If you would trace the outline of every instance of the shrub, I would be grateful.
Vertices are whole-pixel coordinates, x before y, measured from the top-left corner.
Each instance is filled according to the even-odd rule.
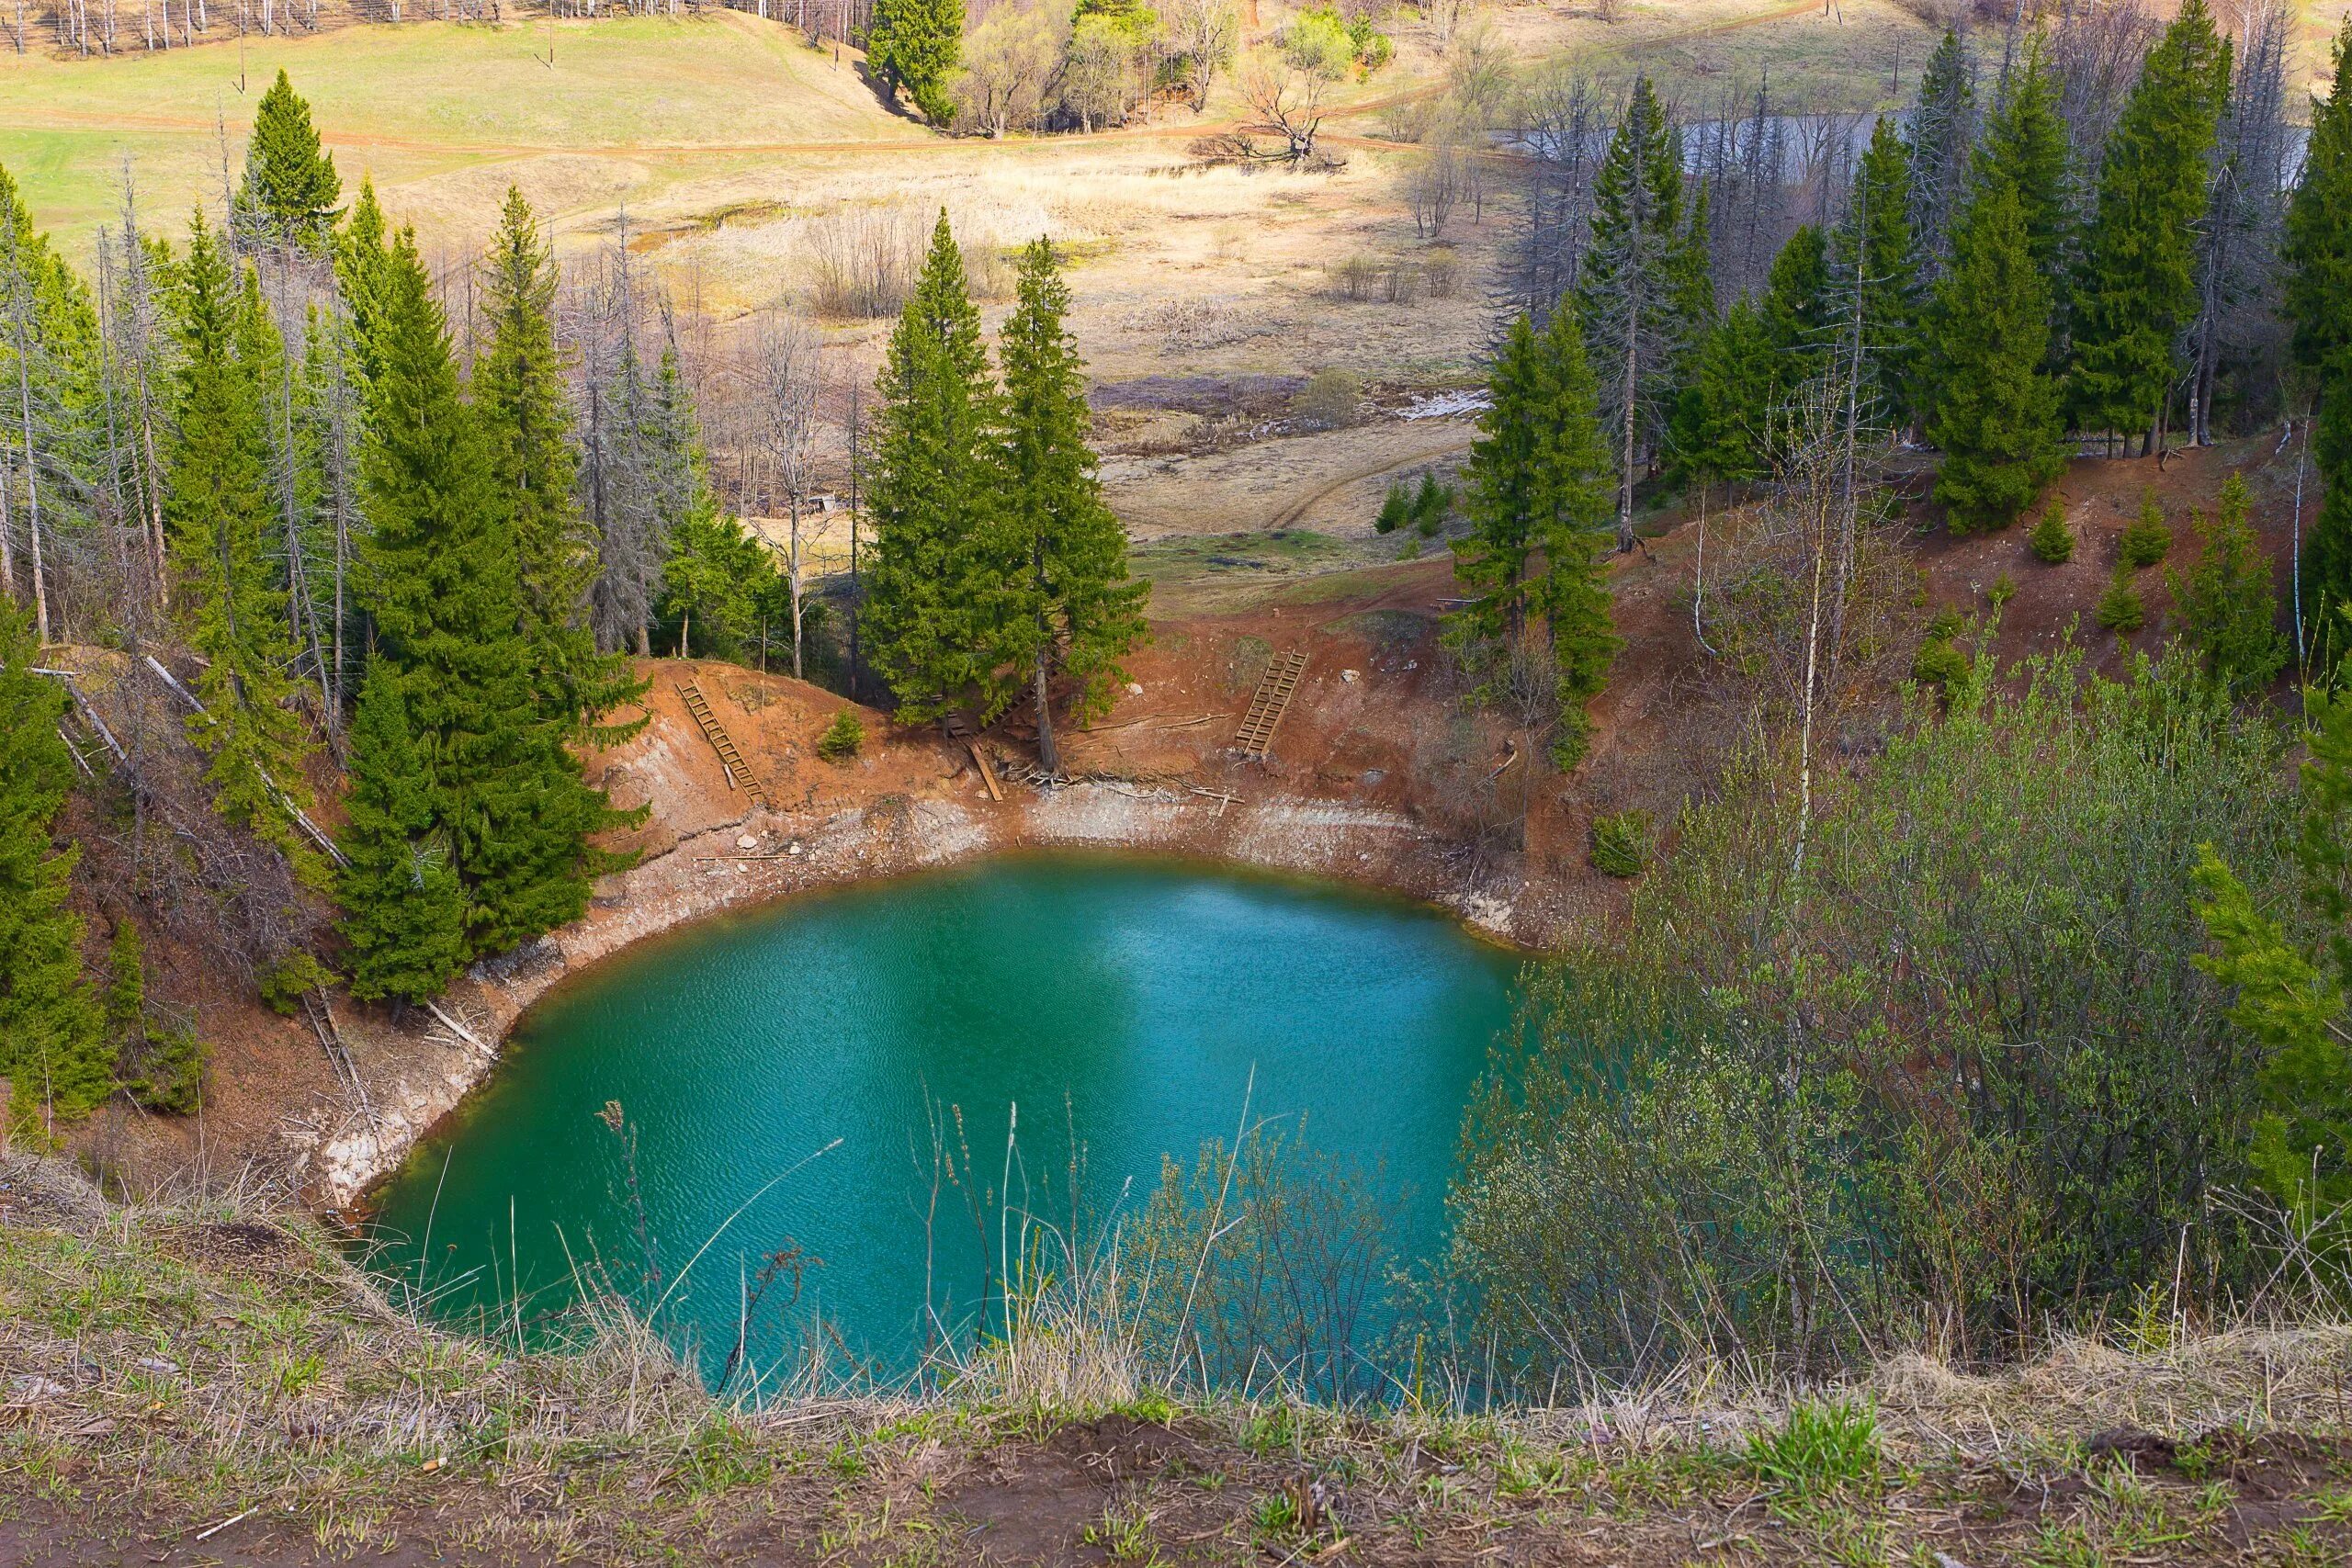
[[[837,712],[832,721],[818,740],[816,750],[820,758],[830,762],[842,762],[858,754],[865,738],[863,723],[854,709],[845,707]]]
[[[2015,597],[2018,591],[2018,583],[2007,570],[2002,570],[1987,591],[1987,599],[1992,608],[1997,612]]]
[[[1427,292],[1431,299],[1452,299],[1460,286],[1461,266],[1457,254],[1450,248],[1440,247],[1429,250],[1422,259],[1422,276]]]
[[[1402,481],[1395,481],[1388,486],[1382,506],[1374,523],[1375,532],[1385,535],[1395,532],[1400,525],[1413,518],[1412,496]]]
[[[2124,530],[2119,543],[2121,561],[2133,570],[2153,566],[2163,559],[2170,548],[2171,536],[2152,489],[2143,492],[2143,505],[2134,522]]]
[[[296,950],[259,976],[259,998],[274,1010],[284,1016],[292,1016],[298,1010],[304,994],[333,983],[333,975],[307,950]]]
[[[1590,828],[1589,864],[1609,876],[1628,880],[1640,876],[1646,868],[1653,851],[1651,815],[1646,810],[1634,808],[1595,817]]]
[[[2119,560],[2109,588],[2096,605],[2095,618],[2098,625],[2120,636],[2128,636],[2140,630],[2145,624],[2145,611],[2143,604],[2124,560]]]
[[[1967,684],[1941,716],[1915,707],[1871,765],[1817,775],[1806,814],[1776,752],[1732,773],[1720,798],[1686,808],[1616,947],[1552,964],[1527,982],[1528,1021],[1470,1100],[1453,1201],[1448,1287],[1475,1308],[1457,1345],[1501,1386],[1539,1393],[1557,1376],[1653,1376],[1732,1343],[1766,1366],[1820,1376],[1931,1320],[1955,1359],[1993,1360],[2024,1353],[2154,1280],[2180,1280],[2192,1315],[2237,1301],[2269,1266],[2215,1199],[2249,1181],[2261,1060],[2230,1014],[2233,989],[2202,967],[2210,949],[2191,904],[2202,844],[2243,870],[2259,904],[2291,875],[2280,854],[2292,827],[2278,735],[2242,718],[2188,660],[2140,661],[2123,682],[2089,675],[2075,651]],[[1800,831],[1805,845],[1801,886],[1791,876]]]
[[[2270,568],[2248,521],[2249,499],[2242,477],[2234,473],[2225,483],[2212,521],[2191,513],[2201,544],[2199,560],[2186,578],[2168,573],[2172,592],[2184,618],[2187,641],[2203,657],[2209,674],[2236,694],[2266,685],[2286,662],[2287,647],[2277,627],[2278,602]]]
[[[2071,559],[2075,547],[2074,535],[2066,525],[2064,502],[2053,499],[2029,536],[2029,548],[2037,558],[2047,564],[2064,564]]]
[[[1931,636],[1923,642],[1915,658],[1911,672],[1912,679],[1924,686],[1932,687],[1948,694],[1968,680],[1972,668],[1970,659],[1957,648],[1950,637]]]
[[[1346,370],[1334,367],[1317,371],[1293,400],[1292,413],[1312,428],[1329,429],[1353,425],[1361,419],[1363,389],[1360,378]]]
[[[1411,515],[1424,536],[1433,536],[1452,512],[1456,499],[1456,490],[1439,479],[1433,470],[1425,470],[1411,501]]]
[[[1371,256],[1360,254],[1347,256],[1326,268],[1329,289],[1333,297],[1351,302],[1363,302],[1373,298],[1383,273],[1380,264]]]

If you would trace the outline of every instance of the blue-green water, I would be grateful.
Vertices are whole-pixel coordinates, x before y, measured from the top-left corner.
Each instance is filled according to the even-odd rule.
[[[648,942],[561,987],[524,1019],[496,1075],[377,1195],[378,1269],[427,1289],[443,1314],[511,1310],[519,1286],[525,1321],[567,1303],[574,1268],[594,1258],[641,1302],[669,1293],[663,1320],[691,1332],[712,1371],[734,1339],[744,1279],[787,1242],[816,1260],[790,1313],[777,1286],[751,1337],[762,1361],[819,1312],[857,1354],[902,1367],[921,1345],[933,1160],[929,1110],[948,1107],[951,1146],[968,1145],[983,1188],[999,1189],[1013,1106],[1030,1207],[1059,1219],[1069,1206],[1070,1131],[1081,1151],[1081,1204],[1095,1221],[1149,1194],[1166,1154],[1189,1162],[1204,1139],[1232,1139],[1245,1108],[1351,1160],[1404,1200],[1399,1249],[1411,1256],[1437,1243],[1462,1109],[1490,1043],[1512,1014],[1516,962],[1430,909],[1335,887],[1125,857],[1026,857],[794,900]],[[948,1190],[935,1223],[934,1301],[977,1295],[975,1233],[960,1190]],[[728,1225],[729,1213],[785,1170],[788,1174]],[[644,1234],[628,1191],[630,1139]],[[680,1280],[681,1268],[715,1232],[719,1238]]]

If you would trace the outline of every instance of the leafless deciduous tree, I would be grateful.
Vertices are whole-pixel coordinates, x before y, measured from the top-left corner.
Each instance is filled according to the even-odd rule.
[[[2278,247],[2289,190],[2290,147],[2287,118],[2287,60],[2293,22],[2290,9],[2277,0],[2255,0],[2238,9],[2234,44],[2236,73],[2227,111],[2217,140],[2210,199],[2199,239],[2199,309],[2191,329],[2191,437],[2200,446],[2211,442],[2211,409],[2225,378],[2250,395],[2278,383],[2262,370],[2277,364],[2283,333],[2276,314]]]
[[[781,498],[788,521],[786,567],[792,616],[793,675],[804,677],[803,619],[805,587],[802,528],[804,512],[814,491],[821,387],[817,338],[805,323],[775,310],[763,312],[751,335],[743,368],[753,402],[759,467],[773,514],[774,500]]]
[[[850,207],[809,224],[808,234],[814,305],[820,314],[839,319],[881,319],[900,310],[921,264],[929,228],[928,217],[910,205]]]
[[[1163,35],[1180,67],[1182,80],[1197,112],[1205,112],[1216,76],[1233,63],[1238,34],[1238,17],[1232,0],[1176,0],[1163,10]]]
[[[1498,317],[1507,320],[1524,310],[1544,321],[1564,294],[1576,286],[1589,230],[1594,175],[1611,128],[1604,100],[1587,77],[1563,66],[1553,66],[1538,74],[1521,100],[1514,146],[1526,158],[1525,195],[1521,232],[1510,252]]]

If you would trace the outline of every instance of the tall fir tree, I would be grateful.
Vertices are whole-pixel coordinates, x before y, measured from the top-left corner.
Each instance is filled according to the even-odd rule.
[[[2015,193],[2028,252],[2053,304],[2064,299],[2069,277],[2075,238],[2073,173],[2068,130],[2060,107],[2060,85],[2044,39],[2038,32],[2029,39],[2005,78],[1974,152],[1963,212],[1985,185],[2007,184]]]
[[[412,237],[405,230],[387,253],[381,317],[374,331],[379,365],[366,392],[368,441],[361,462],[369,532],[364,560],[379,653],[395,668],[429,784],[434,826],[445,833],[467,900],[469,951],[498,952],[576,918],[586,908],[592,877],[613,863],[588,842],[612,818],[603,795],[585,785],[564,722],[547,716],[535,696],[532,648],[523,630],[521,585],[505,508],[492,491],[491,468],[474,412],[462,402],[448,334]]]
[[[322,151],[308,103],[294,91],[283,68],[259,103],[231,220],[240,243],[257,248],[293,246],[315,253],[326,248],[337,216],[341,185],[331,155]]]
[[[1776,390],[1778,359],[1770,328],[1755,301],[1735,300],[1702,341],[1678,396],[1672,436],[1672,452],[1676,474],[1704,486],[1719,482],[1739,483],[1763,477],[1772,450],[1772,420],[1781,406]]]
[[[909,96],[928,120],[944,127],[954,118],[954,101],[949,92],[960,61],[966,17],[965,0],[876,0],[865,39],[868,68],[882,81]]]
[[[325,870],[296,824],[296,813],[308,805],[307,762],[313,747],[309,724],[294,707],[296,650],[289,631],[286,595],[272,569],[266,542],[277,520],[270,482],[271,449],[264,418],[282,349],[251,271],[233,272],[218,237],[198,212],[192,224],[187,255],[176,270],[179,350],[164,512],[180,584],[175,606],[186,620],[188,645],[204,660],[195,688],[205,709],[187,720],[190,739],[207,757],[216,808],[280,848],[307,880],[322,881]]]
[[[2050,299],[2014,186],[2003,180],[1988,183],[1973,196],[1959,227],[1949,269],[1939,285],[1926,339],[1936,393],[1928,434],[1945,455],[1934,491],[1956,534],[2007,526],[2065,464],[2058,392],[2045,370]]]
[[[1584,705],[1602,689],[1622,641],[1614,633],[1602,554],[1611,503],[1611,453],[1596,417],[1596,389],[1572,301],[1564,300],[1540,335],[1525,315],[1514,321],[1490,375],[1490,400],[1466,468],[1471,533],[1455,545],[1455,573],[1473,593],[1446,621],[1445,640],[1480,678],[1479,699],[1499,702],[1529,677],[1530,629],[1540,626],[1551,668],[1546,678],[1559,718],[1549,747],[1555,766],[1571,769],[1585,756],[1590,732]]]
[[[363,389],[377,368],[376,337],[390,285],[390,254],[388,225],[370,180],[366,177],[345,220],[334,233],[332,246],[338,297],[348,314],[355,369]]]
[[[1003,381],[1004,525],[1014,560],[1025,572],[1019,619],[1007,629],[1024,636],[1013,653],[1030,671],[1042,763],[1049,773],[1061,771],[1052,724],[1051,688],[1057,674],[1076,682],[1075,711],[1082,716],[1105,711],[1114,684],[1126,679],[1118,662],[1147,634],[1142,610],[1150,585],[1129,579],[1125,532],[1103,499],[1087,434],[1090,421],[1083,365],[1065,322],[1071,299],[1049,243],[1041,237],[1025,248],[1021,258],[1016,304],[1000,336]]]
[[[447,836],[435,833],[431,783],[410,723],[401,678],[387,659],[370,661],[349,734],[349,789],[345,801],[346,823],[338,839],[346,861],[336,875],[336,893],[345,913],[337,927],[349,948],[345,964],[351,993],[360,999],[423,1000],[439,994],[469,959],[466,898],[449,854]]]
[[[1905,135],[1910,174],[1909,225],[1919,247],[1921,287],[1933,285],[1949,253],[1951,231],[1965,195],[1970,156],[1978,134],[1973,65],[1966,47],[1955,29],[1949,28],[1927,61]]]
[[[2307,154],[2285,220],[2283,309],[2292,324],[2291,352],[2296,368],[2317,400],[2312,448],[2324,483],[2322,506],[2301,562],[2301,607],[2331,664],[2352,647],[2352,626],[2337,611],[2352,604],[2352,18],[2347,18],[2335,42],[2334,74],[2328,97],[2313,99]]]
[[[471,390],[489,462],[492,491],[505,507],[517,565],[524,634],[532,648],[534,684],[542,711],[577,736],[591,732],[597,718],[642,689],[625,657],[598,653],[587,603],[598,565],[598,544],[577,500],[571,412],[553,321],[558,278],[552,254],[520,188],[510,186],[496,231],[479,272],[489,341],[474,369]]]
[[[0,598],[0,1074],[13,1081],[15,1113],[28,1116],[37,1105],[64,1116],[79,1115],[101,1102],[113,1088],[112,1055],[97,998],[84,977],[80,953],[85,924],[67,904],[78,848],[54,843],[55,819],[72,786],[72,762],[59,729],[68,702],[60,683],[34,671],[40,649],[25,612]]]
[[[1826,367],[1836,331],[1836,307],[1832,294],[1826,238],[1817,226],[1804,223],[1793,231],[1774,258],[1762,296],[1760,310],[1772,348],[1776,394],[1784,400],[1820,374]]]
[[[33,221],[12,176],[0,168],[0,449],[11,469],[0,495],[0,583],[10,595],[28,590],[38,635],[45,641],[67,636],[64,604],[58,591],[61,547],[69,535],[86,527],[111,484],[105,462],[105,407],[109,389],[98,318],[86,287]]]
[[[1849,339],[1857,313],[1863,356],[1864,390],[1886,423],[1899,426],[1911,423],[1917,380],[1917,348],[1920,259],[1912,227],[1911,154],[1889,117],[1881,117],[1857,169],[1848,210],[1836,233],[1833,268],[1842,299],[1836,307],[1840,340]]]
[[[1594,176],[1589,237],[1577,280],[1573,310],[1584,328],[1588,361],[1599,380],[1603,423],[1609,428],[1618,472],[1617,547],[1623,551],[1634,547],[1633,492],[1646,455],[1661,437],[1673,396],[1674,368],[1702,324],[1687,319],[1692,299],[1686,259],[1691,254],[1683,213],[1682,145],[1649,78],[1638,78]]]
[[[874,549],[860,621],[876,670],[884,676],[910,722],[936,717],[962,703],[977,700],[986,714],[1000,713],[1012,693],[999,661],[1020,612],[1002,520],[1001,470],[996,446],[1001,413],[960,254],[943,209],[923,270],[891,337],[878,385],[873,473],[866,497]]]
[[[2072,314],[2073,364],[2067,390],[2078,428],[2143,433],[2143,450],[2152,456],[2161,446],[2181,339],[2197,309],[2197,225],[2207,210],[2208,165],[2231,84],[2231,46],[2218,36],[2203,0],[2187,0],[2147,58],[2105,146],[2094,216],[2085,238]]]

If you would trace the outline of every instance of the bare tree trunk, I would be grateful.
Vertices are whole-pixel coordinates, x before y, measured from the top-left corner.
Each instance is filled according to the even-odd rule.
[[[11,318],[17,361],[23,448],[28,560],[33,592],[38,640],[45,646],[51,640],[51,627],[41,536],[39,482],[29,379],[30,342],[26,317],[26,298],[30,286],[16,240],[16,213],[0,209],[0,222],[8,233],[7,283],[11,295]]]
[[[792,624],[793,676],[796,680],[804,679],[803,647],[803,585],[800,533],[800,499],[797,491],[789,498],[789,544],[788,556],[789,592]]]
[[[1635,447],[1639,403],[1638,382],[1638,351],[1640,322],[1640,297],[1637,289],[1632,291],[1624,349],[1623,463],[1616,544],[1620,553],[1629,553],[1636,545],[1633,517]]]
[[[1038,744],[1041,767],[1047,775],[1059,778],[1062,771],[1057,744],[1054,732],[1048,698],[1050,656],[1049,646],[1040,649],[1035,664],[1034,688],[1038,732]]]

